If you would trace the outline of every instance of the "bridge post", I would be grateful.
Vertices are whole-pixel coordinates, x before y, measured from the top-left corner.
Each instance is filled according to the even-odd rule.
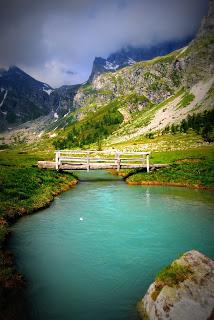
[[[117,165],[117,161],[118,155],[117,157],[118,152],[116,150],[115,153],[115,162],[114,160],[115,164],[116,165]]]
[[[120,158],[120,154],[121,153],[117,152],[117,171],[121,170],[120,169],[120,165],[121,159]]]
[[[91,152],[87,151],[87,171],[90,171],[90,153]]]
[[[143,165],[145,164],[145,159],[146,161],[145,155],[146,154],[142,153],[142,159],[139,160],[141,160]]]
[[[150,170],[149,161],[149,154],[150,153],[146,154],[146,159],[147,169],[148,174]]]
[[[57,171],[59,170],[60,160],[59,161],[60,155],[60,151],[56,151],[55,160],[55,167]]]

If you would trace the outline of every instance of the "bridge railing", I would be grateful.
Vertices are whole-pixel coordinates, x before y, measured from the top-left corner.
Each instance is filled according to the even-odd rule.
[[[63,163],[86,165],[89,172],[90,166],[95,164],[102,163],[114,164],[118,170],[120,169],[122,164],[135,163],[139,163],[146,164],[147,172],[149,172],[149,158],[150,152],[128,152],[110,151],[78,150],[58,150],[55,154],[55,161],[57,171]]]

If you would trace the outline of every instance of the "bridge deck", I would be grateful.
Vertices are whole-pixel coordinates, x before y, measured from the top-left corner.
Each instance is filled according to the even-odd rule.
[[[88,170],[88,166],[87,164],[79,163],[72,164],[70,163],[64,163],[59,166],[58,170]],[[107,163],[92,163],[94,164],[90,164],[90,170],[97,170],[114,169],[118,169],[118,168],[117,164]],[[55,162],[47,161],[38,161],[38,167],[44,169],[56,169],[56,164]],[[125,164],[121,164],[119,169],[128,169],[143,168],[147,169],[147,165],[145,164],[136,164],[129,163]],[[148,169],[152,170],[165,167],[168,165],[164,164],[150,164]]]
[[[151,170],[167,166],[163,164],[149,164],[149,152],[125,152],[111,151],[73,150],[62,150],[56,152],[55,162],[47,161],[38,161],[38,167],[45,169],[68,170],[87,170],[114,169],[125,169],[146,168],[148,173]]]

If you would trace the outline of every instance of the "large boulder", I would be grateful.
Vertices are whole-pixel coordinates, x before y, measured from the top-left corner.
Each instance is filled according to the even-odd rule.
[[[197,251],[193,250],[186,253],[180,258],[174,261],[157,275],[156,280],[150,286],[145,296],[139,304],[139,312],[143,319],[155,320],[159,319],[178,320],[201,320],[214,319],[214,261]]]

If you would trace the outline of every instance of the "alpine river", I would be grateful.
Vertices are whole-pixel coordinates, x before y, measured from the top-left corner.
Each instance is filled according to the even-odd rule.
[[[145,293],[158,271],[184,252],[192,249],[196,249],[214,259],[214,206],[213,193],[206,191],[192,190],[184,188],[148,186],[128,186],[121,179],[104,172],[80,173],[82,181],[75,187],[56,198],[50,207],[41,211],[36,214],[22,218],[13,226],[10,247],[15,254],[17,267],[26,277],[28,284],[26,291],[30,312],[30,320],[112,320],[137,319],[136,303]]]

